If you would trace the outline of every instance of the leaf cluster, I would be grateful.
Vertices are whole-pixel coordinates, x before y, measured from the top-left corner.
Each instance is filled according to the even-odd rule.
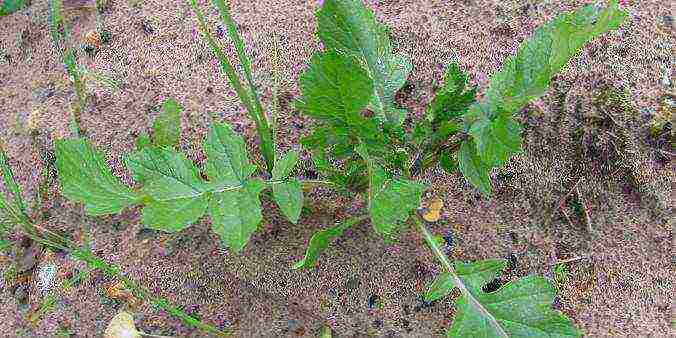
[[[137,150],[124,156],[124,163],[139,186],[135,189],[124,184],[112,174],[102,154],[84,138],[59,140],[56,144],[57,166],[62,193],[71,200],[84,203],[86,212],[91,215],[102,215],[118,213],[124,209],[136,205],[143,205],[142,221],[146,227],[171,232],[178,232],[188,227],[207,214],[211,217],[213,230],[226,246],[237,252],[241,251],[262,220],[260,194],[265,188],[272,187],[274,199],[291,222],[296,223],[299,217],[302,203],[302,189],[299,181],[289,176],[298,160],[297,152],[290,152],[277,160],[272,180],[266,181],[252,177],[257,168],[249,159],[243,138],[235,133],[227,123],[214,123],[203,145],[207,158],[204,170],[200,170],[186,155],[175,149],[180,135],[180,113],[182,109],[174,100],[169,99],[163,105],[163,111],[155,121],[153,140],[142,136]]]
[[[580,335],[568,319],[549,308],[555,293],[549,283],[540,277],[528,277],[490,293],[483,292],[482,286],[499,276],[505,265],[504,261],[491,260],[472,263],[450,262],[415,213],[426,187],[415,178],[438,165],[448,172],[459,170],[468,181],[486,196],[491,194],[491,169],[502,166],[522,149],[521,128],[514,115],[527,104],[545,92],[553,76],[590,40],[619,26],[626,16],[614,0],[605,9],[590,5],[563,15],[541,27],[521,45],[516,55],[507,59],[502,69],[493,75],[484,98],[477,102],[477,91],[456,61],[446,66],[442,85],[429,105],[424,120],[411,122],[407,117],[407,111],[396,104],[395,95],[404,85],[412,67],[409,58],[394,52],[387,29],[360,0],[326,0],[316,14],[318,36],[325,49],[312,55],[308,68],[299,78],[302,97],[294,104],[298,110],[316,121],[314,130],[301,141],[302,145],[312,153],[315,166],[334,188],[365,195],[367,215],[350,218],[313,234],[304,257],[294,268],[310,268],[316,264],[318,255],[336,238],[367,218],[377,233],[387,239],[393,238],[413,220],[445,270],[431,285],[426,297],[430,301],[446,296],[455,286],[461,290],[456,319],[447,334],[454,337],[489,336]],[[90,215],[112,214],[135,205],[143,205],[142,220],[146,227],[171,232],[181,231],[206,215],[210,216],[212,228],[225,246],[240,253],[262,220],[260,193],[268,188],[284,215],[294,224],[299,220],[303,197],[302,182],[291,175],[300,155],[294,150],[281,156],[274,153],[275,144],[251,76],[250,63],[224,0],[213,0],[234,44],[248,87],[244,87],[230,62],[206,28],[205,20],[195,0],[187,0],[196,12],[199,29],[221,63],[221,67],[256,124],[270,180],[254,177],[258,167],[250,161],[243,138],[235,134],[227,123],[213,123],[202,148],[208,158],[201,169],[176,148],[180,138],[181,105],[172,100],[165,102],[162,114],[155,120],[153,137],[140,137],[137,149],[123,158],[137,185],[133,188],[124,184],[111,173],[102,154],[85,139],[58,140],[56,147],[58,172],[63,194],[71,200],[82,203]]]

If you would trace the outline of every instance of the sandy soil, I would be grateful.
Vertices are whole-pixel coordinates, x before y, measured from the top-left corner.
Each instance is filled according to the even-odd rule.
[[[673,10],[664,1],[625,1],[631,17],[622,28],[590,44],[555,81],[549,93],[520,113],[525,127],[525,152],[494,173],[495,197],[485,200],[459,176],[433,172],[424,179],[435,186],[430,193],[447,201],[442,220],[432,229],[437,233],[454,230],[453,258],[467,261],[504,256],[515,263],[502,278],[507,282],[534,272],[554,279],[554,262],[572,258],[555,304],[589,336],[674,336],[673,311],[674,270],[672,224],[674,173],[670,133],[658,141],[648,135],[650,118],[661,110],[673,73]],[[138,208],[105,218],[81,218],[79,207],[61,198],[55,186],[49,192],[45,224],[78,235],[83,227],[90,227],[95,254],[117,264],[140,283],[191,311],[208,323],[233,330],[237,336],[311,336],[327,323],[338,336],[422,337],[441,334],[453,319],[453,299],[423,304],[419,296],[439,268],[415,231],[404,233],[398,243],[386,245],[366,224],[351,230],[322,256],[319,268],[302,273],[289,268],[302,254],[312,232],[344,216],[349,202],[321,190],[314,193],[313,213],[304,214],[296,227],[285,221],[273,205],[266,203],[264,225],[240,256],[220,250],[206,220],[175,236],[141,230]],[[181,148],[194,160],[202,162],[201,143],[211,120],[232,122],[254,147],[256,131],[194,28],[194,17],[182,1],[112,1],[102,18],[113,39],[93,57],[83,56],[80,61],[89,68],[109,75],[122,84],[117,92],[92,83],[92,95],[81,119],[87,137],[106,152],[116,175],[131,183],[130,175],[121,167],[121,155],[133,148],[136,135],[149,130],[161,100],[172,96],[185,105]],[[586,1],[371,1],[378,18],[391,27],[396,49],[410,56],[415,66],[399,102],[420,116],[441,78],[443,66],[455,56],[477,84],[486,89],[488,78],[534,29],[560,12],[578,7]],[[29,8],[0,19],[0,63],[0,131],[28,200],[34,200],[43,163],[32,139],[51,147],[51,136],[67,136],[68,103],[74,95],[49,37],[46,1],[34,1]],[[61,326],[82,337],[99,336],[112,316],[126,304],[105,297],[105,289],[114,281],[96,272],[71,291],[56,290],[58,301],[36,324],[26,320],[43,298],[36,281],[39,270],[51,264],[58,270],[54,286],[85,266],[62,255],[42,253],[32,276],[28,306],[19,306],[5,281],[2,286],[0,332],[33,337],[55,336]],[[268,104],[271,96],[273,35],[280,37],[282,92],[287,99],[298,95],[297,79],[311,53],[318,49],[313,16],[315,1],[232,1],[233,13],[253,58],[254,74]],[[204,336],[146,303],[136,307],[136,325],[145,332],[181,336]],[[279,114],[278,140],[282,149],[297,148],[298,137],[310,129],[309,121],[287,107]],[[95,24],[94,15],[86,10],[72,10],[68,15],[77,44]],[[40,133],[34,139],[25,130],[27,116],[40,109]],[[213,28],[218,25],[214,10],[207,10]],[[370,309],[368,300],[377,297],[381,305]],[[11,258],[3,256],[2,270],[7,271]],[[297,175],[311,175],[309,163]],[[625,93],[623,102],[608,93]]]

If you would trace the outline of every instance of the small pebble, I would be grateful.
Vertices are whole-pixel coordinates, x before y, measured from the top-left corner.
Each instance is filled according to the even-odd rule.
[[[368,299],[368,305],[369,309],[373,309],[375,308],[381,304],[379,295],[373,294]]]
[[[28,293],[25,285],[19,285],[14,292],[14,297],[16,301],[20,304],[22,304],[26,303],[28,297]]]
[[[51,263],[41,267],[38,273],[38,279],[37,281],[38,287],[43,294],[43,295],[50,291],[53,287],[54,283],[54,279],[57,273],[57,267]]]

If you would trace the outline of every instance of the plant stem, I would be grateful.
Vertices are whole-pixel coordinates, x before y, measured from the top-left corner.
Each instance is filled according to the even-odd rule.
[[[416,225],[434,254],[441,264],[444,269],[450,274],[453,279],[455,285],[460,289],[462,296],[466,297],[469,303],[481,313],[485,317],[489,320],[490,324],[495,328],[500,337],[508,337],[507,333],[504,330],[499,324],[493,315],[480,303],[466,286],[455,270],[448,258],[443,252],[442,249],[435,240],[418,215],[414,215],[413,218]]]

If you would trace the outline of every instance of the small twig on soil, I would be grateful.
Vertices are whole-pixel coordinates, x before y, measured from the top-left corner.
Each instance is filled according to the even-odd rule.
[[[673,153],[662,149],[658,149],[658,151],[664,155],[669,156],[676,156],[676,153]]]
[[[580,177],[569,191],[561,200],[559,203],[559,208],[563,213],[569,224],[572,226],[573,224],[565,209],[566,208],[563,208],[565,202],[568,197],[572,194],[573,190],[576,190],[578,185],[582,178]]]
[[[558,260],[554,263],[550,264],[550,266],[552,266],[560,264],[565,264],[581,260],[584,260],[589,259],[589,256],[577,256],[579,257],[567,258],[569,259]]]
[[[575,189],[578,200],[583,209],[585,217],[585,219],[588,231],[591,236],[592,232],[591,220],[589,212],[585,204],[578,187],[576,185]]]

